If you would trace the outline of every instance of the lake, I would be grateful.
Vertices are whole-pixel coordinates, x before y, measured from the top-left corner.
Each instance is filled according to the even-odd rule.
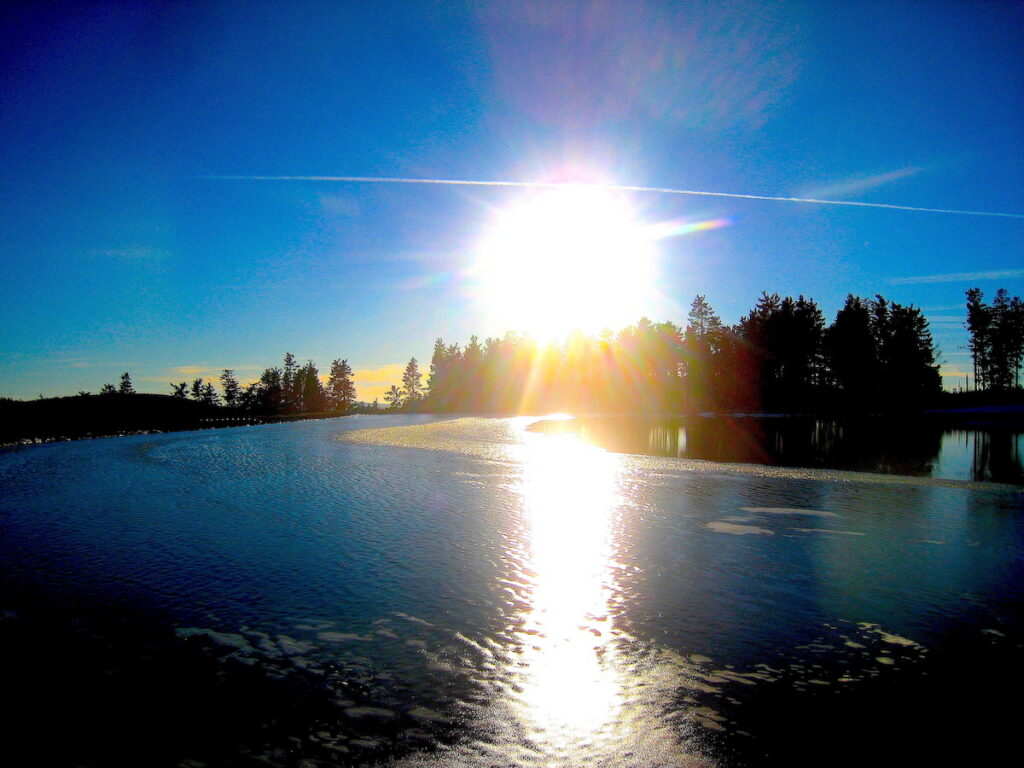
[[[773,436],[763,464],[732,452],[699,458],[695,445],[735,445],[736,435],[714,438],[706,424],[635,423],[613,429],[600,421],[396,416],[363,417],[41,445],[0,452],[0,624],[8,699],[20,702],[6,743],[26,761],[46,765],[517,766],[773,766],[991,760],[1014,745],[1015,711],[997,702],[1017,695],[1024,671],[1024,526],[1019,433],[978,429],[928,433],[905,465],[877,447],[869,464],[813,466],[822,453],[854,456],[827,425],[818,427],[818,444],[762,422],[757,429],[799,446],[787,455]],[[909,445],[906,433],[872,425],[876,444]]]

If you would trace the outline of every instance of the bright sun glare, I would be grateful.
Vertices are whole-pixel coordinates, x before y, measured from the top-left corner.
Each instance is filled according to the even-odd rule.
[[[644,313],[654,293],[657,250],[653,230],[639,222],[626,195],[605,189],[583,186],[572,186],[535,192],[514,205],[496,212],[479,246],[473,273],[485,313],[505,329],[526,332],[541,341],[562,340],[575,328],[592,334],[607,328],[615,330],[636,321]]]

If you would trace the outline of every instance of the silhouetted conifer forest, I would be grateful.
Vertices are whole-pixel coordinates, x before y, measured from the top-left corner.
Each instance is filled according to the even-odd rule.
[[[892,302],[881,296],[866,300],[850,294],[830,327],[814,299],[763,293],[752,310],[735,325],[727,327],[702,295],[693,299],[685,329],[670,322],[653,322],[645,318],[615,334],[607,332],[597,337],[575,333],[561,346],[539,347],[527,337],[510,334],[501,339],[472,337],[465,347],[436,340],[424,396],[408,396],[400,404],[420,409],[447,412],[531,412],[566,410],[575,413],[636,413],[675,414],[711,411],[742,412],[809,412],[823,409],[856,411],[918,408],[933,400],[941,390],[936,347],[921,309]]]
[[[935,406],[941,393],[938,352],[923,311],[876,296],[870,300],[850,294],[830,325],[813,299],[764,293],[736,325],[726,326],[703,295],[695,296],[684,327],[643,318],[623,330],[590,336],[575,331],[563,344],[541,345],[529,337],[512,333],[482,341],[473,335],[464,346],[437,338],[426,377],[413,357],[405,368],[400,385],[393,384],[383,397],[387,409],[426,412],[504,414],[567,411],[577,414],[685,415],[711,411],[722,413],[905,413]],[[87,435],[151,429],[183,429],[248,421],[380,411],[381,406],[358,403],[352,368],[346,359],[335,359],[324,377],[312,359],[301,365],[290,352],[281,366],[266,368],[257,379],[243,385],[231,369],[225,369],[216,384],[201,378],[171,384],[171,397],[137,394],[127,371],[116,385],[105,384],[97,397],[81,391],[77,397],[22,402],[0,397],[0,414],[7,421],[0,442],[45,435]],[[981,397],[1006,395],[1019,401],[1024,350],[1024,303],[1001,288],[988,305],[980,288],[966,291],[966,325],[974,368],[974,388]]]

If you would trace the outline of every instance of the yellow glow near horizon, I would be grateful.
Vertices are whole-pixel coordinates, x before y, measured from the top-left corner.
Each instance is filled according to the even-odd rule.
[[[562,340],[575,329],[594,334],[606,328],[617,329],[636,321],[648,308],[655,291],[657,246],[651,228],[639,222],[625,194],[602,188],[575,186],[534,192],[511,207],[498,211],[478,247],[473,273],[483,311],[503,328],[525,332],[541,341]]]

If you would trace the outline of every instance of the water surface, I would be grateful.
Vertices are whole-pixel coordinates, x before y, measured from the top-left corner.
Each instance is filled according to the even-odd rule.
[[[576,435],[530,432],[531,419],[441,419],[399,416],[356,418],[38,446],[0,453],[0,553],[5,639],[33,656],[70,654],[76,669],[90,661],[70,644],[122,649],[103,658],[103,676],[117,681],[147,668],[136,657],[170,658],[217,701],[240,707],[232,743],[197,742],[166,728],[142,747],[100,711],[72,710],[52,727],[74,730],[76,717],[104,736],[89,746],[97,764],[127,764],[148,746],[151,765],[191,759],[218,764],[296,764],[301,757],[339,766],[368,761],[449,766],[790,765],[884,762],[953,755],[982,760],[1011,742],[1010,715],[992,702],[1021,683],[1024,528],[1021,489],[989,483],[832,470],[731,464],[611,452]],[[51,716],[54,700],[85,696],[32,666],[18,678],[29,722]],[[156,683],[131,692],[158,717],[175,723],[187,694],[175,693],[175,709],[158,706],[175,682],[154,674]],[[133,644],[123,634],[163,631],[169,639]],[[78,754],[60,752],[64,764],[89,764]],[[58,627],[42,645],[30,631]],[[252,732],[242,726],[261,717],[269,722]],[[100,696],[119,718],[127,710]],[[134,754],[110,745],[120,738]]]
[[[529,429],[550,434],[570,434],[611,451],[722,462],[732,462],[789,467],[810,467],[903,475],[1024,484],[1024,426],[1009,423],[950,426],[933,416],[897,419],[877,416],[841,420],[805,417],[708,416],[685,418],[606,417],[538,420]]]

